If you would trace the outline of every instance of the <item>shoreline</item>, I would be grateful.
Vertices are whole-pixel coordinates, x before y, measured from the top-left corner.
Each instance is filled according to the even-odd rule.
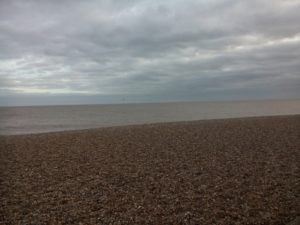
[[[8,135],[32,133],[43,133],[70,130],[75,130],[104,127],[159,123],[215,119],[238,118],[268,116],[275,116],[300,114],[300,100],[275,100],[263,102],[259,101],[247,102],[190,102],[142,104],[128,105],[129,104],[114,105],[56,106],[26,107],[4,108],[0,110],[0,135]]]
[[[0,134],[0,138],[3,137],[11,137],[26,136],[37,135],[41,135],[45,134],[46,135],[58,133],[60,134],[67,133],[93,131],[101,131],[102,129],[119,128],[124,128],[128,127],[128,128],[152,126],[159,126],[179,124],[184,124],[201,123],[207,121],[214,122],[228,120],[244,120],[259,119],[263,119],[280,118],[300,116],[300,114],[283,114],[285,115],[279,114],[281,115],[275,115],[257,116],[235,117],[218,118],[212,119],[190,120],[177,121],[161,122],[148,123],[134,124],[123,125],[103,126],[96,127],[77,129],[58,130],[56,131],[43,131],[34,133],[30,133],[8,134]]]
[[[300,198],[299,187],[300,177],[299,173],[300,145],[299,139],[300,115],[249,117],[160,123],[109,127],[30,134],[0,136],[0,223],[5,225],[12,224],[167,224],[286,224],[298,217],[300,210],[298,202]]]

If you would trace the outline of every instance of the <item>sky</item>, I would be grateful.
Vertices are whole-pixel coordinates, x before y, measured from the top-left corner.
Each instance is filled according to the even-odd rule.
[[[161,0],[33,0],[0,0],[0,105],[79,104],[145,102],[190,101],[210,101],[264,99],[281,99],[300,98],[300,0]]]

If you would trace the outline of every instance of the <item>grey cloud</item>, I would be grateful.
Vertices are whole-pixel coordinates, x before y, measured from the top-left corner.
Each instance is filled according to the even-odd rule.
[[[107,96],[126,96],[133,101],[190,100],[218,99],[225,96],[231,99],[234,94],[245,98],[258,97],[299,97],[300,45],[300,2],[296,0],[286,1],[275,0],[271,2],[266,0],[243,1],[239,0],[185,1],[181,0],[157,2],[148,0],[140,1],[93,0],[83,1],[74,1],[1,0],[0,5],[0,91],[1,99],[19,95],[34,96],[38,94],[56,96],[62,94],[71,97],[83,94],[99,96],[100,102],[110,98],[113,102],[120,98]]]

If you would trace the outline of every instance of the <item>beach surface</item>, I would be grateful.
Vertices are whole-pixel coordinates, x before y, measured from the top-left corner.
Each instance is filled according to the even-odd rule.
[[[247,118],[210,120],[115,127],[74,131],[8,136],[0,136],[0,225],[27,224],[136,224],[287,224],[300,215],[300,115],[290,116],[259,117]]]

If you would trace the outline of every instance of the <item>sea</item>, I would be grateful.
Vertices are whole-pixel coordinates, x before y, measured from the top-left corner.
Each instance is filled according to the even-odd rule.
[[[122,104],[92,105],[35,106],[9,107],[0,107],[0,135],[11,135],[39,133],[69,130],[75,130],[91,128],[106,127],[128,125],[169,122],[202,120],[228,118],[254,117],[261,116],[288,115],[300,114],[300,100],[270,100],[266,101],[243,101],[221,102],[187,102],[165,103]]]

